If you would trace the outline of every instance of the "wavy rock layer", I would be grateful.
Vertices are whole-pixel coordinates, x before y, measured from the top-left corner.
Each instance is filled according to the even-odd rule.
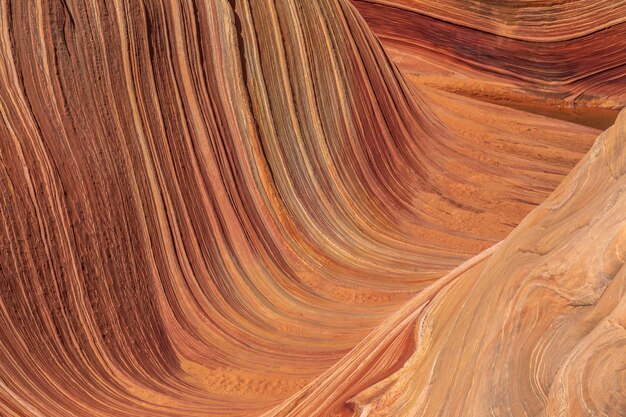
[[[528,101],[528,96],[538,96],[537,101],[543,101],[546,95],[558,103],[575,104],[594,107],[625,107],[626,100],[626,2],[611,0],[598,1],[582,0],[554,2],[538,1],[385,0],[351,0],[403,70],[421,76],[419,81],[438,85],[448,89],[493,99]]]
[[[586,156],[548,199],[524,219],[507,239],[466,262],[409,301],[336,365],[303,390],[267,415],[307,416],[348,413],[363,416],[519,416],[621,416],[626,414],[626,142],[626,114],[624,110],[614,127],[602,134]]]
[[[0,0],[0,373],[0,414],[12,416],[127,416],[258,415],[277,406],[335,364],[406,301],[449,271],[506,236],[533,207],[542,202],[586,151],[598,131],[436,91],[409,87],[354,8],[344,1],[244,1],[162,2],[53,0],[35,3]],[[404,331],[405,339],[390,356],[379,358],[387,376],[413,352],[412,334]]]

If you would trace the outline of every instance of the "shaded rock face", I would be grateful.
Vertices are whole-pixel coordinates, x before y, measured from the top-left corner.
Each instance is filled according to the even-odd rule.
[[[0,415],[22,416],[485,415],[622,415],[625,408],[624,227],[625,115],[594,142],[600,130],[457,95],[413,80],[392,48],[382,49],[366,6],[337,0],[303,1],[45,1],[38,3],[0,0]],[[573,31],[564,23],[551,28],[525,17],[511,42],[544,41],[526,36],[545,37],[549,55],[552,41],[577,45],[580,38],[593,37],[592,45],[614,45],[615,53],[581,57],[565,48],[566,64],[588,69],[588,60],[608,69],[598,73],[576,72],[561,91],[587,90],[618,103],[622,86],[621,5],[615,4],[616,17],[591,2],[580,2],[580,26]],[[466,14],[452,1],[450,23],[493,27],[487,32],[502,36],[501,8],[470,8]],[[542,66],[525,66],[516,61],[508,69],[542,97],[554,93]],[[567,8],[538,4],[537,15],[567,21]],[[397,36],[418,37],[394,24]],[[492,57],[493,66],[504,68],[502,58]],[[439,7],[423,3],[437,18]],[[461,51],[464,40],[452,42]]]
[[[594,1],[582,0],[555,2],[538,1],[380,0],[351,0],[410,81],[478,98],[603,129],[611,126],[620,108],[626,106],[626,4],[622,1]]]

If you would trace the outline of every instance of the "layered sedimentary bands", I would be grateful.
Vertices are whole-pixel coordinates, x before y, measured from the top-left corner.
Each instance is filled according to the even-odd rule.
[[[487,1],[482,0],[351,0],[383,43],[410,81],[505,104],[512,104],[525,109],[583,123],[604,129],[612,124],[618,109],[626,105],[626,20],[626,2],[619,0],[570,0],[566,1],[520,0]]]
[[[626,112],[603,134],[596,123],[573,123],[491,103],[475,91],[456,91],[441,79],[497,85],[525,102],[581,101],[614,112],[624,101],[626,5],[621,2],[530,2],[519,10],[510,2],[373,2],[338,0],[131,1],[43,0],[39,2],[0,0],[0,416],[626,416],[626,134]],[[434,68],[449,68],[451,77],[432,76]]]

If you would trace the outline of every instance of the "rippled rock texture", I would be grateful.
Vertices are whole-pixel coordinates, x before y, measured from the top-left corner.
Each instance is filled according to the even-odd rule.
[[[310,415],[321,409],[341,407],[348,399],[359,416],[474,416],[497,415],[574,416],[591,415],[622,416],[626,411],[626,211],[626,114],[624,110],[614,126],[599,137],[589,152],[544,203],[530,213],[506,239],[466,262],[421,292],[383,323],[349,354],[305,389],[268,415]],[[409,358],[397,356],[397,351],[411,349]]]
[[[469,46],[497,44],[498,55],[461,60],[450,71],[485,61],[493,67],[463,74],[479,83],[495,72],[500,88],[547,102],[580,93],[610,108],[622,103],[624,83],[624,6],[619,2],[578,1],[576,7],[533,0],[534,13],[517,15],[512,30],[504,4],[469,2],[349,2],[344,0],[80,1],[43,0],[39,2],[0,0],[0,415],[15,416],[513,416],[626,415],[625,228],[626,113],[604,134],[589,123],[577,124],[488,102],[479,96],[415,80],[429,71],[407,66],[390,39],[403,38],[412,58],[423,60],[421,44],[436,41],[429,32],[410,28],[427,16],[442,48],[428,52],[448,65],[450,44],[461,57]],[[480,43],[447,28],[480,32]],[[562,66],[547,66],[536,57],[545,56]]]
[[[531,0],[351,0],[384,44],[394,60],[412,82],[519,108],[604,129],[612,125],[618,110],[626,104],[626,3],[622,0],[579,0],[557,1]]]

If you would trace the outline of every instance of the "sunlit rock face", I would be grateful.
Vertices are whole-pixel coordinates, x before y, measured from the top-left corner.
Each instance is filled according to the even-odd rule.
[[[436,64],[479,84],[493,76],[502,91],[513,91],[525,102],[562,100],[576,93],[604,108],[619,107],[624,89],[623,6],[580,1],[575,8],[538,0],[535,14],[516,16],[510,42],[501,40],[510,27],[505,4],[465,7],[460,2],[349,2],[345,0],[209,1],[0,1],[0,416],[430,416],[623,415],[626,408],[624,276],[626,208],[622,193],[626,160],[625,114],[604,134],[594,123],[572,123],[544,112],[540,116],[446,87],[427,69]],[[413,8],[442,24],[480,29],[503,55],[474,58],[492,67],[469,71],[468,59],[457,64],[443,48],[422,55],[420,43],[434,40],[412,27],[422,21],[405,11]],[[443,30],[445,44],[464,52],[471,40]],[[566,76],[535,61],[533,53],[562,62]],[[430,67],[407,66],[407,57],[429,62]],[[393,38],[403,39],[409,49],[399,54]],[[547,43],[543,53],[527,46],[527,42]]]
[[[601,135],[587,154],[546,201],[530,213],[506,239],[466,262],[421,292],[392,315],[345,357],[303,390],[267,415],[312,415],[318,410],[351,411],[360,416],[483,416],[487,415],[586,416],[598,415],[621,416],[626,412],[626,248],[626,114],[624,110],[615,125]]]

